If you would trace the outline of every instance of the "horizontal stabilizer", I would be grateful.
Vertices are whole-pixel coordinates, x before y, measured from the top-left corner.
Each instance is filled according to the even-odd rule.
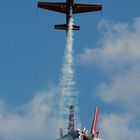
[[[73,30],[80,30],[80,26],[73,25]]]
[[[80,26],[72,25],[72,27],[69,27],[69,26],[65,24],[61,24],[59,25],[55,25],[54,28],[57,29],[64,30],[68,30],[70,28],[71,29],[72,28],[72,30],[80,30]]]

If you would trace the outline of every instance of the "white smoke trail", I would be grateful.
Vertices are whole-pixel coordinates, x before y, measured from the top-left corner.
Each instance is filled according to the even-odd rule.
[[[68,115],[69,113],[68,106],[73,105],[75,106],[75,116],[76,120],[78,120],[79,120],[78,115],[78,103],[77,105],[78,92],[76,91],[75,84],[76,84],[74,80],[74,65],[73,48],[73,32],[72,28],[73,22],[73,18],[70,18],[69,27],[69,29],[67,35],[67,39],[65,53],[64,63],[62,69],[61,86],[61,100],[60,107],[62,118],[62,122],[63,130],[67,130],[66,129],[68,125]],[[76,126],[80,124],[79,121],[76,122]]]

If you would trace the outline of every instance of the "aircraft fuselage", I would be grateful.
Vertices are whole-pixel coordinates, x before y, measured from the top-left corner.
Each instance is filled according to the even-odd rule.
[[[67,0],[66,4],[67,2],[67,7],[66,20],[66,24],[69,25],[70,19],[71,18],[73,14],[73,10],[74,0]]]

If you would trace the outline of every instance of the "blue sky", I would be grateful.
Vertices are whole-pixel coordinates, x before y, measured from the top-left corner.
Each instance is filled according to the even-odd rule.
[[[140,8],[139,10],[140,0],[108,1],[99,0],[93,1],[92,0],[80,1],[80,0],[75,2],[88,3],[101,3],[103,6],[103,11],[98,13],[88,13],[76,15],[74,17],[74,23],[81,26],[81,30],[74,33],[74,46],[75,68],[75,77],[77,84],[77,88],[79,92],[79,96],[80,116],[83,126],[90,129],[91,122],[94,108],[97,103],[100,107],[100,126],[103,139],[111,140],[112,138],[116,139],[138,139],[139,137],[140,124],[138,120],[140,113],[138,109],[140,106],[139,99],[139,85],[140,53],[139,49],[140,25]],[[24,134],[26,140],[28,133],[18,135],[12,131],[15,118],[22,120],[21,124],[26,120],[30,121],[32,114],[27,113],[24,117],[24,119],[19,117],[17,111],[30,112],[29,109],[36,109],[33,105],[35,101],[40,105],[40,100],[45,96],[45,97],[45,101],[52,100],[50,93],[55,91],[58,84],[59,84],[61,73],[61,67],[63,62],[66,39],[65,32],[53,29],[54,24],[60,24],[65,22],[65,15],[49,11],[42,10],[36,8],[37,0],[7,0],[1,1],[0,8],[0,70],[0,99],[1,117],[4,111],[8,114],[6,119],[2,117],[4,123],[0,128],[0,136],[3,140],[7,139],[6,135],[8,135],[10,139],[18,139]],[[24,126],[29,127],[33,134],[37,131],[39,133],[38,137],[44,135],[41,139],[46,138],[45,132],[41,132],[37,129],[34,130],[29,124]],[[40,124],[41,129],[44,128],[48,129]],[[50,95],[46,97],[44,93]],[[39,93],[43,93],[40,98]],[[9,128],[9,121],[10,123],[11,130]],[[124,135],[120,134],[121,130]],[[35,120],[41,119],[37,117]],[[121,123],[116,124],[117,121]],[[21,131],[23,129],[19,127]],[[46,104],[46,109],[48,109]]]

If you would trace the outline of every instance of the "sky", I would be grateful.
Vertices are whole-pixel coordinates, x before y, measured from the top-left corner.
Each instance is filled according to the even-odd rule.
[[[59,122],[56,117],[59,110],[56,109],[58,105],[57,94],[59,94],[59,85],[61,77],[61,69],[63,64],[66,39],[66,32],[52,29],[55,24],[64,24],[66,15],[36,8],[38,0],[1,0],[0,9],[0,138],[3,140],[13,140],[51,139],[55,139],[55,134],[57,137]],[[79,94],[78,102],[80,110],[79,115],[82,126],[90,130],[92,120],[95,106],[98,105],[100,109],[99,120],[99,126],[101,133],[101,138],[105,140],[133,140],[139,139],[140,124],[139,120],[140,114],[140,93],[140,78],[139,74],[140,68],[140,51],[139,47],[140,41],[140,17],[139,0],[119,0],[115,1],[109,0],[106,1],[102,0],[85,0],[87,1],[78,0],[75,2],[86,3],[100,3],[104,6],[102,12],[94,13],[89,13],[74,15],[74,21],[75,25],[80,25],[80,31],[74,32],[74,56],[75,60],[74,73],[76,83],[76,87]]]

